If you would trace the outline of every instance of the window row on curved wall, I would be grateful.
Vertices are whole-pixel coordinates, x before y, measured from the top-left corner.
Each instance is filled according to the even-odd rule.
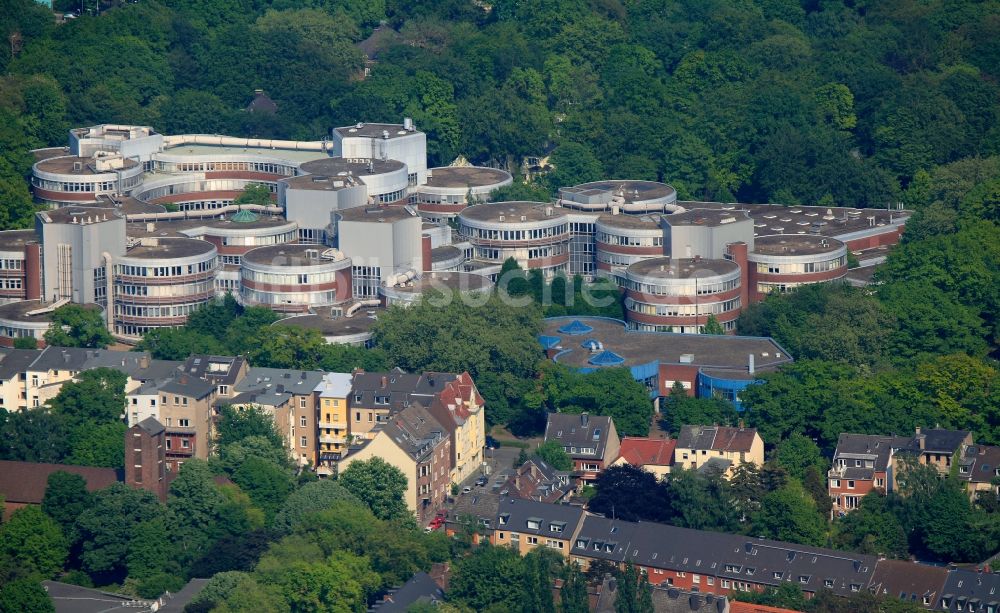
[[[625,234],[612,234],[602,231],[598,231],[596,235],[596,241],[607,245],[616,246],[643,247],[663,247],[663,239],[662,235],[654,237],[642,237],[632,236]]]
[[[605,251],[597,251],[596,258],[599,263],[607,264],[611,266],[628,266],[634,263],[657,256],[651,255],[626,255],[613,253]]]
[[[45,190],[73,193],[114,193],[123,192],[138,186],[144,177],[140,174],[132,176],[122,176],[120,188],[118,179],[96,181],[56,181],[32,176],[32,185],[37,188]]]
[[[770,263],[760,262],[756,263],[756,270],[758,273],[781,274],[797,274],[832,271],[846,266],[846,256],[818,262],[792,263]]]
[[[119,276],[146,277],[158,278],[163,277],[174,277],[214,271],[218,265],[218,257],[193,264],[174,266],[142,266],[114,264],[114,275]]]
[[[627,324],[627,329],[646,332],[661,332],[691,334],[699,334],[703,332],[704,324],[693,324],[688,325],[680,324],[652,324],[641,322],[629,321]],[[735,330],[737,325],[735,320],[719,322],[725,332],[729,332]]]
[[[336,290],[311,292],[268,292],[255,290],[242,285],[241,290],[241,296],[245,304],[267,306],[278,310],[292,308],[303,308],[307,305],[318,306],[337,304],[338,300]]]
[[[186,317],[203,306],[207,302],[207,298],[182,304],[168,305],[142,305],[124,304],[116,303],[114,307],[114,314],[116,318],[125,317],[137,317],[153,319],[158,318],[171,318]]]
[[[256,172],[287,176],[294,176],[297,170],[295,165],[270,162],[254,161],[243,161],[237,162],[229,161],[175,162],[171,161],[157,160],[154,165],[157,170],[165,172],[208,172],[231,171]]]
[[[245,267],[241,270],[241,275],[243,279],[258,283],[265,283],[275,285],[311,285],[336,282],[337,278],[337,271],[332,271],[301,273],[278,272],[280,273],[262,272]]]
[[[391,192],[377,195],[377,199],[379,203],[385,204],[392,203],[396,202],[402,199],[406,196],[406,189],[402,189],[395,191]]]
[[[204,280],[194,282],[169,285],[151,285],[116,282],[114,288],[116,299],[121,300],[128,300],[132,298],[151,298],[162,299],[179,298],[187,296],[203,294],[214,291],[215,284],[213,279],[209,278]]]
[[[627,297],[624,302],[624,306],[629,311],[642,314],[669,317],[687,317],[706,316],[710,314],[716,315],[738,311],[741,307],[741,299],[737,297],[733,299],[721,302],[690,304],[652,304],[640,302]]]
[[[513,241],[536,240],[562,236],[568,233],[568,225],[564,223],[556,226],[526,230],[505,230],[483,229],[462,225],[460,229],[461,235],[472,240],[478,239],[498,241]]]
[[[696,283],[692,279],[681,285],[665,285],[651,284],[626,278],[625,283],[625,289],[649,295],[682,296],[704,295],[728,292],[740,287],[741,282],[739,276],[735,278],[720,282],[700,282]]]
[[[221,241],[223,246],[243,246],[254,247],[289,243],[295,241],[298,236],[297,229],[279,234],[236,236],[222,236]],[[207,231],[205,236],[213,236],[212,231]]]

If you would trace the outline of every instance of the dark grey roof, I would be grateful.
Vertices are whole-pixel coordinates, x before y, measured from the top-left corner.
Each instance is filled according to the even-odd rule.
[[[969,445],[964,451],[960,461],[959,478],[974,483],[990,483],[995,476],[1000,476],[1000,447],[981,445]]]
[[[137,423],[137,426],[146,432],[150,436],[155,436],[161,433],[165,430],[164,426],[154,417],[149,417]]]
[[[10,380],[25,372],[28,368],[38,357],[41,353],[41,350],[16,349],[7,349],[5,348],[0,351],[0,380],[5,381]]]
[[[413,404],[394,414],[381,428],[403,451],[418,461],[431,453],[440,444],[449,440],[447,430],[421,404]]]
[[[198,378],[182,374],[166,381],[162,383],[158,386],[158,390],[163,393],[177,394],[199,399],[203,398],[211,394],[216,388],[213,384]]]
[[[729,469],[732,464],[732,461],[728,459],[717,457],[710,457],[696,469],[699,473],[711,475],[722,475]]]
[[[182,613],[187,605],[204,589],[209,580],[196,578],[190,580],[181,590],[164,598],[164,604],[158,609],[158,613]]]
[[[109,613],[118,611],[141,612],[151,610],[152,601],[132,599],[133,598],[102,591],[54,581],[42,581],[42,585],[51,599],[57,613]]]
[[[466,516],[471,515],[480,520],[484,520],[493,526],[497,516],[501,498],[498,494],[475,489],[471,493],[458,496],[448,517],[448,523],[454,525],[461,521]]]
[[[579,533],[571,546],[570,553],[617,562],[624,562],[626,555],[632,544],[638,523],[612,519],[594,515],[587,515]]]
[[[493,526],[497,529],[502,528],[524,534],[570,539],[585,513],[581,507],[558,504],[551,504],[528,500],[506,498],[501,499]],[[529,528],[529,519],[533,524],[537,521],[537,528]]]
[[[960,447],[965,439],[970,435],[970,431],[958,430],[932,429],[922,429],[913,439],[909,451],[917,451],[948,454],[956,452]],[[924,440],[924,447],[920,449],[919,440],[922,436]]]
[[[729,534],[695,530],[654,523],[612,522],[606,518],[588,515],[571,551],[582,554],[584,549],[576,547],[580,538],[588,538],[587,552],[593,554],[593,542],[598,539],[611,540],[613,534],[622,534],[613,553],[605,550],[600,557],[618,561],[627,561],[647,567],[664,568],[696,574],[712,575],[733,581],[743,581],[773,586],[793,582],[805,591],[815,592],[825,587],[840,595],[847,595],[867,588],[875,568],[876,557]],[[618,526],[618,531],[611,533],[611,526]],[[627,547],[623,553],[619,547]]]
[[[92,350],[77,348],[58,347],[50,346],[43,349],[31,366],[31,370],[40,371],[64,370],[77,371],[83,370],[88,357],[87,352]]]
[[[241,368],[246,361],[243,356],[221,356],[197,354],[189,357],[183,364],[182,368],[184,372],[193,376],[211,381],[217,385],[235,385]]]
[[[949,573],[948,568],[899,560],[880,560],[877,565],[869,587],[870,591],[875,594],[892,596],[928,609],[936,608]]]
[[[652,591],[652,599],[655,613],[727,613],[729,609],[729,602],[725,596],[718,596],[714,594],[680,590],[676,588],[661,586],[655,586]]]
[[[280,406],[291,400],[294,395],[311,395],[323,379],[324,373],[320,371],[312,371],[258,367],[252,367],[247,371],[247,375],[235,385],[233,390],[239,393],[232,398],[220,398],[214,403],[218,405],[233,404],[258,404],[264,406]]]
[[[681,428],[677,441],[676,448],[725,451],[729,452],[740,451],[749,452],[755,440],[757,433],[755,428],[721,426],[686,425]]]
[[[607,416],[591,416],[587,414],[549,413],[545,433],[545,441],[558,441],[571,457],[583,459],[598,459],[603,458],[611,430],[612,424],[612,418]],[[595,449],[595,454],[582,453],[580,449]]]
[[[993,604],[995,611],[1000,604],[1000,575],[996,574],[957,569],[951,571],[944,585],[938,602],[934,603],[938,609],[951,612],[966,611],[972,611],[979,613],[986,611],[989,604]]]
[[[382,613],[401,612],[407,611],[411,605],[421,602],[433,603],[444,600],[444,592],[426,572],[419,572],[414,574],[409,581],[397,590],[392,590],[368,610]]]
[[[833,466],[829,476],[843,479],[872,480],[875,472],[885,472],[894,452],[909,446],[912,442],[912,438],[902,437],[843,433],[839,437],[833,460]],[[839,460],[844,460],[845,468],[838,469]],[[872,462],[872,467],[865,466],[868,461]],[[855,466],[859,461],[862,466]]]
[[[355,373],[353,377],[350,402],[351,406],[375,407],[386,406],[386,408],[399,409],[411,402],[422,402],[429,405],[434,396],[440,393],[446,383],[455,380],[457,374],[429,372],[420,375],[410,374],[397,369],[389,372]]]

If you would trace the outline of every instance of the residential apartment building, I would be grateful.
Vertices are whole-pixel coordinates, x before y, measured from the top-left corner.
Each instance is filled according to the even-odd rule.
[[[318,399],[317,411],[318,443],[316,469],[318,474],[328,476],[335,472],[336,464],[346,453],[351,441],[351,435],[348,403],[351,391],[352,375],[348,373],[326,373],[315,389]]]
[[[833,466],[828,473],[828,490],[833,501],[832,516],[842,515],[857,508],[862,498],[868,493],[876,489],[886,493],[895,489],[895,457],[898,452],[910,445],[911,439],[904,437],[850,434],[840,434],[833,459]]]
[[[443,505],[450,486],[451,458],[450,439],[446,430],[421,404],[415,402],[388,417],[373,430],[370,438],[366,438],[357,446],[350,449],[347,456],[336,465],[341,473],[354,462],[367,460],[377,457],[400,469],[407,478],[407,488],[403,496],[407,506],[420,523],[427,523]]]
[[[545,442],[552,441],[558,442],[573,461],[575,477],[586,483],[596,480],[597,476],[619,456],[620,442],[612,417],[592,416],[586,413],[578,414],[549,413],[545,433]]]
[[[455,376],[446,375],[441,389],[427,408],[448,432],[451,440],[452,459],[451,482],[460,483],[482,469],[485,440],[485,402],[468,371]],[[427,375],[431,387],[437,387],[439,375],[431,373]]]
[[[538,457],[529,460],[515,469],[514,473],[498,486],[492,489],[499,490],[499,495],[503,498],[512,498],[550,503],[558,502],[569,496],[574,490],[570,471],[559,471]]]
[[[1000,447],[973,444],[965,447],[959,464],[958,477],[967,483],[970,496],[974,497],[982,493],[997,493],[998,487],[995,483],[1000,477]]]
[[[585,512],[579,507],[544,503],[531,500],[509,499],[501,499],[495,521],[491,523],[493,529],[490,541],[492,545],[505,545],[516,549],[521,555],[525,555],[537,547],[544,547],[557,551],[566,558],[580,529]]]
[[[964,448],[973,444],[972,432],[940,429],[926,429],[917,427],[911,443],[907,451],[917,456],[919,463],[937,468],[939,472],[945,474],[949,472],[953,463],[959,459]]]
[[[316,466],[318,445],[316,388],[322,383],[323,372],[257,367],[250,367],[245,376],[234,385],[236,396],[215,401],[216,406],[227,405],[242,408],[255,406],[264,409],[273,417],[276,428],[285,441],[290,456],[299,466]]]
[[[705,426],[689,425],[682,427],[677,439],[674,454],[674,465],[679,468],[690,469],[699,469],[711,464],[727,477],[732,475],[733,470],[740,465],[746,463],[762,466],[764,461],[764,443],[755,428],[719,426]]]

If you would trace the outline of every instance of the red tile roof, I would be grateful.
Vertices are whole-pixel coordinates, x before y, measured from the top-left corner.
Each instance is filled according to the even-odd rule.
[[[667,466],[672,464],[676,440],[672,439],[663,440],[638,437],[627,437],[621,440],[620,449],[620,457],[633,466],[654,465]]]
[[[730,601],[730,613],[796,613],[795,610],[777,607],[755,604],[734,601]]]
[[[114,483],[123,480],[117,469],[54,464],[11,461],[0,461],[0,493],[7,502],[26,504],[41,504],[46,489],[48,477],[53,473],[62,471],[82,476],[86,481],[88,491],[95,491],[109,486]]]

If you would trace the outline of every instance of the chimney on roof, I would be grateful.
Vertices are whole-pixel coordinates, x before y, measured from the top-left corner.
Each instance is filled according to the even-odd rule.
[[[921,450],[925,450],[926,446],[926,435],[922,434],[918,434],[917,437],[919,448]]]
[[[581,414],[581,423],[584,427],[588,425],[589,418],[589,414],[586,412],[582,413]]]
[[[188,383],[188,379],[187,375],[181,375],[180,379],[179,380],[181,384],[185,385]]]
[[[748,371],[751,375],[755,373],[755,357],[753,353],[748,354]]]
[[[381,379],[381,387],[384,388],[386,387],[388,383],[388,379],[386,376],[382,376]]]

